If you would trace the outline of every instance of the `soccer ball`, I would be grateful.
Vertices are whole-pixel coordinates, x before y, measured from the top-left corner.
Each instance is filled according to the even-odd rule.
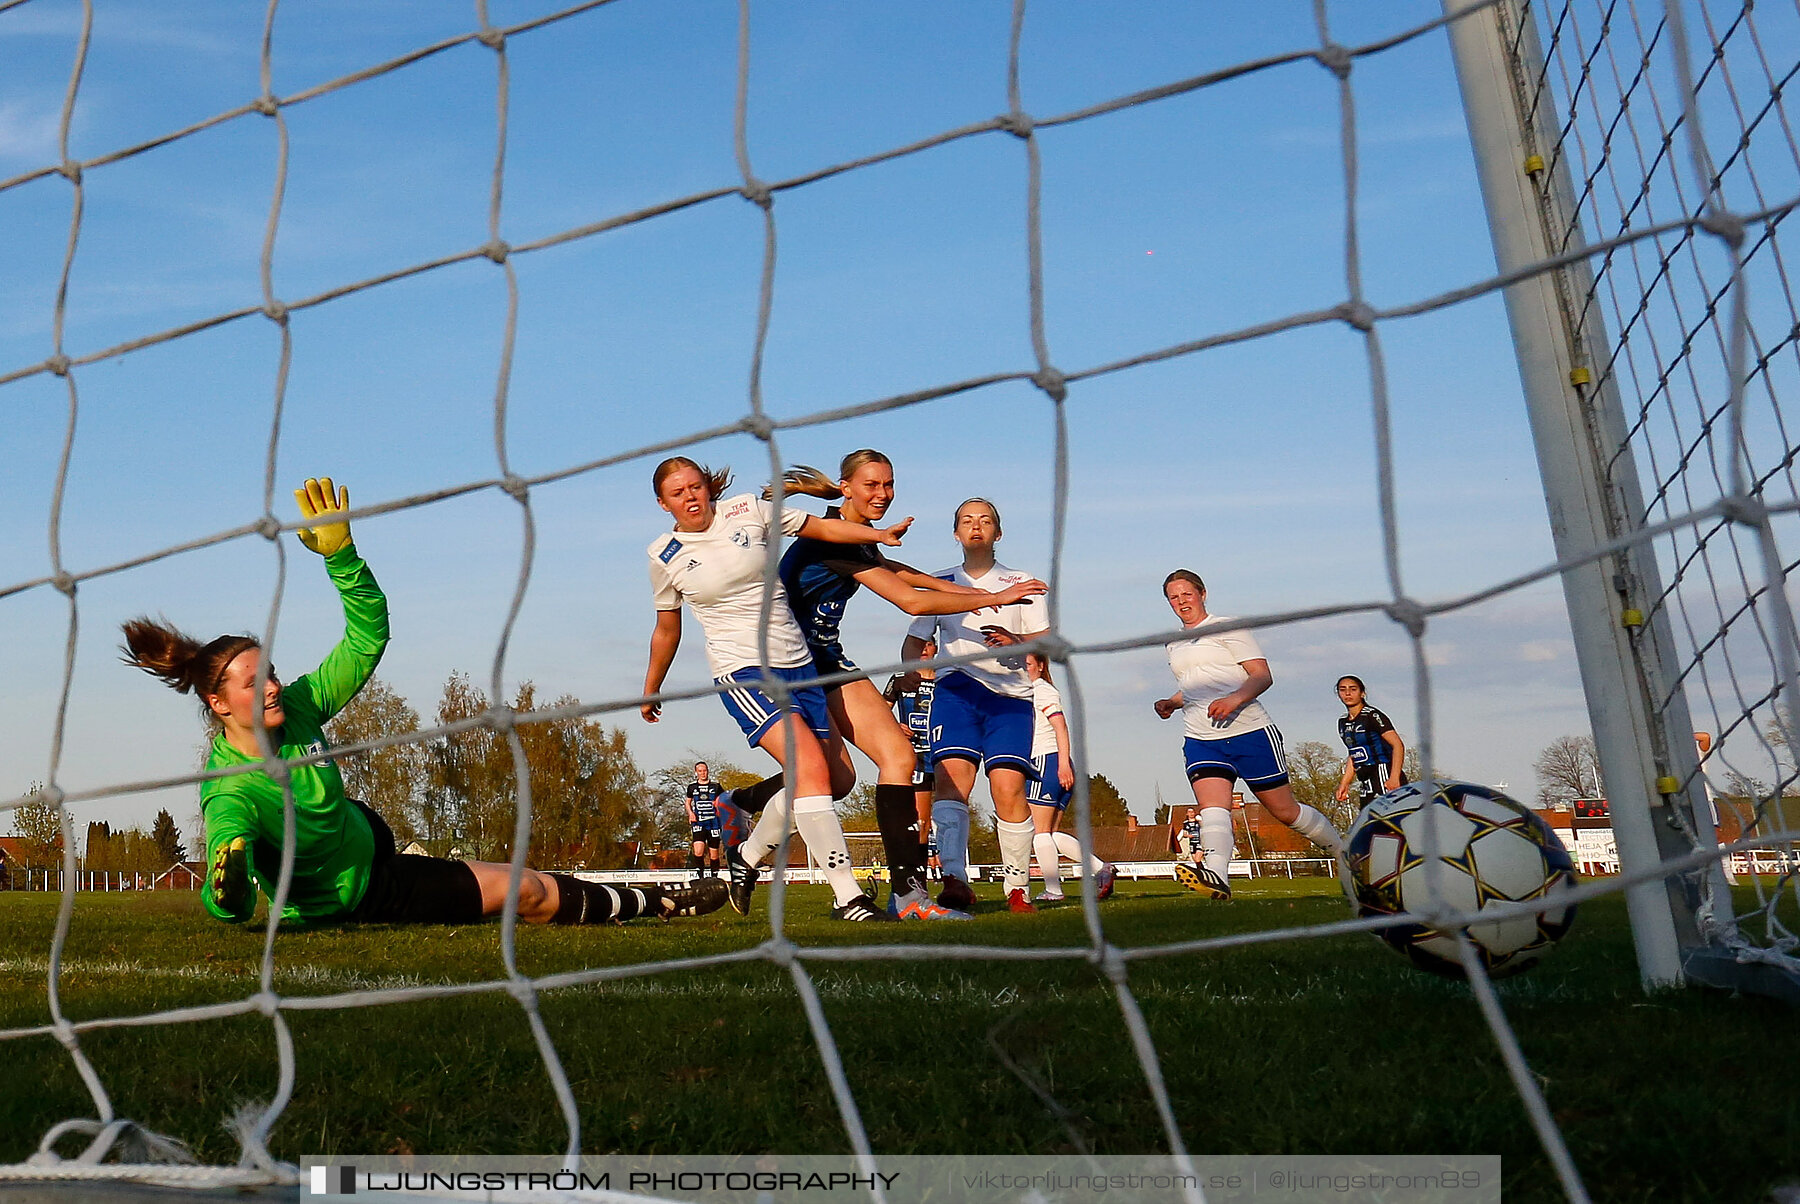
[[[1359,812],[1345,839],[1361,917],[1430,912],[1434,906],[1427,880],[1427,841],[1436,834],[1438,904],[1467,914],[1511,902],[1544,899],[1549,905],[1542,911],[1468,925],[1467,934],[1490,977],[1503,977],[1528,968],[1545,955],[1570,928],[1576,907],[1556,898],[1574,884],[1574,870],[1568,851],[1547,824],[1523,805],[1494,789],[1462,782],[1426,780],[1378,796]],[[1452,933],[1416,923],[1384,928],[1375,934],[1423,970],[1451,977],[1465,976]]]

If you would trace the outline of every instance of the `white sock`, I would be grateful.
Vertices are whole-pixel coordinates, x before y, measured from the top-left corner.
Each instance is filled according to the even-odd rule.
[[[968,804],[952,800],[934,800],[932,818],[937,831],[942,876],[958,878],[966,883],[968,879],[967,857],[970,816]]]
[[[830,796],[808,796],[796,799],[794,805],[794,822],[813,859],[821,868],[836,897],[836,904],[841,907],[864,892],[853,874],[851,857]]]
[[[1234,850],[1235,838],[1229,809],[1221,807],[1206,807],[1201,812],[1201,842],[1203,853],[1202,859],[1204,866],[1225,881],[1229,881],[1229,864]]]
[[[1005,880],[1005,887],[1009,891],[1028,887],[1035,828],[1029,819],[1022,821],[997,820],[997,832]]]
[[[1074,835],[1058,831],[1054,836],[1056,846],[1062,855],[1078,865],[1085,863],[1079,842]],[[1095,855],[1088,855],[1085,859],[1086,870],[1088,874],[1098,873],[1106,864]]]
[[[1059,864],[1060,858],[1055,835],[1050,833],[1037,833],[1033,839],[1033,847],[1043,879],[1045,891],[1053,895],[1063,893]]]
[[[1314,843],[1331,851],[1334,856],[1342,856],[1343,844],[1341,836],[1327,817],[1317,809],[1307,804],[1299,804],[1299,815],[1288,827]]]
[[[790,829],[790,805],[788,792],[784,789],[768,801],[750,834],[739,848],[740,855],[748,865],[755,867],[765,860],[780,844]]]

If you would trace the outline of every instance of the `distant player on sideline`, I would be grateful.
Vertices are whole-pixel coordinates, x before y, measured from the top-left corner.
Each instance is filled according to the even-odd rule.
[[[702,876],[719,876],[722,848],[720,816],[717,804],[723,791],[719,784],[711,780],[708,763],[701,761],[694,765],[695,780],[686,787],[686,807],[691,827],[691,848],[689,870],[695,870]]]
[[[1188,807],[1186,817],[1178,829],[1179,853],[1198,868],[1202,865],[1203,842],[1202,841],[1203,831],[1198,809],[1194,807]]]
[[[1378,795],[1398,788],[1408,782],[1404,771],[1405,745],[1389,718],[1381,711],[1367,703],[1364,683],[1358,676],[1346,675],[1338,680],[1336,690],[1348,713],[1338,720],[1338,732],[1348,751],[1341,779],[1335,795],[1338,802],[1348,801],[1352,784],[1360,786],[1361,802],[1366,803]]]
[[[691,607],[704,632],[714,683],[729,687],[719,697],[751,743],[783,764],[786,787],[770,797],[748,840],[726,850],[733,908],[747,915],[760,863],[770,857],[792,827],[797,829],[835,892],[834,918],[855,921],[890,919],[861,892],[833,803],[830,769],[825,747],[832,734],[825,695],[816,685],[813,661],[779,582],[775,583],[768,632],[769,671],[788,685],[788,707],[764,692],[759,633],[764,598],[764,552],[770,538],[803,534],[832,543],[898,545],[910,518],[885,529],[812,516],[797,508],[783,508],[781,530],[773,533],[774,507],[748,493],[720,500],[731,479],[728,470],[713,471],[679,455],[662,461],[653,472],[653,489],[659,505],[674,518],[674,530],[658,535],[647,548],[656,615],[643,691],[648,696],[659,692],[682,640],[682,605]],[[661,704],[646,702],[639,708],[646,722],[658,722]],[[785,765],[788,734],[794,741],[795,765]],[[738,791],[733,802],[743,807],[745,791]]]
[[[259,734],[283,762],[294,803],[295,842],[292,877],[280,919],[290,925],[341,921],[468,923],[503,911],[511,866],[397,853],[391,829],[371,807],[345,797],[340,769],[332,759],[290,764],[328,750],[322,727],[368,682],[389,641],[389,616],[385,596],[350,538],[348,490],[325,478],[308,480],[295,494],[302,515],[315,525],[296,532],[303,545],[321,556],[343,603],[346,633],[317,669],[284,686],[270,664],[261,683],[262,649],[255,636],[225,634],[203,645],[163,622],[140,617],[124,624],[124,661],[199,699],[213,736],[206,767],[209,772],[264,763]],[[273,903],[278,887],[285,822],[283,789],[261,768],[205,780],[200,787],[209,873],[201,893],[204,909],[221,921],[240,923],[252,919],[259,889]],[[702,915],[723,905],[726,893],[717,882],[669,892],[653,887],[612,887],[525,868],[519,882],[518,916],[530,923],[591,924],[647,916]]]
[[[820,675],[857,671],[840,643],[840,625],[848,599],[863,585],[911,616],[941,616],[1002,607],[1046,591],[1042,582],[1026,579],[993,591],[939,579],[888,559],[875,546],[830,544],[802,536],[788,550],[781,562],[782,583]],[[833,761],[833,793],[842,798],[855,786],[855,770],[843,742],[853,744],[876,764],[875,814],[891,876],[890,911],[901,919],[936,920],[970,918],[963,912],[932,902],[926,883],[913,786],[915,757],[908,734],[868,678],[856,678],[825,686],[835,738],[827,750]],[[827,517],[868,526],[884,518],[895,495],[893,466],[885,454],[863,448],[843,458],[837,485],[803,465],[784,474],[785,489],[843,503],[827,510]]]
[[[1314,843],[1329,849],[1342,860],[1342,838],[1322,812],[1293,798],[1280,732],[1258,698],[1273,683],[1269,665],[1249,630],[1207,631],[1229,620],[1206,612],[1206,588],[1198,575],[1181,568],[1165,578],[1164,596],[1184,627],[1196,634],[1167,644],[1168,658],[1180,689],[1153,704],[1158,718],[1167,719],[1179,710],[1184,713],[1186,770],[1201,816],[1202,863],[1197,869],[1177,864],[1176,876],[1189,886],[1222,901],[1230,899],[1229,864],[1235,842],[1231,817],[1231,785],[1241,778],[1274,817]]]
[[[922,859],[929,879],[935,876],[940,867],[936,865],[936,843],[932,834],[932,807],[935,782],[930,757],[930,705],[935,686],[935,671],[928,666],[912,672],[892,675],[882,695],[893,706],[898,723],[908,733],[914,754],[914,768],[911,780]],[[926,641],[921,652],[921,659],[930,660],[938,654],[935,643]]]
[[[1020,914],[1036,911],[1027,894],[1034,833],[1024,787],[1033,771],[1030,758],[1033,724],[1032,689],[1021,655],[982,658],[939,670],[931,709],[934,809],[945,881],[937,901],[947,907],[968,911],[976,898],[968,883],[969,798],[978,772],[984,765],[995,810],[1009,909]],[[913,622],[902,648],[902,659],[917,660],[927,640],[936,643],[943,656],[954,657],[1025,642],[1048,632],[1047,604],[1043,598],[1026,598],[1005,607],[985,625],[971,615],[923,616]],[[985,498],[970,498],[956,509],[952,530],[963,549],[963,562],[936,575],[968,587],[1002,590],[1033,579],[996,561],[994,546],[1003,533],[997,507]]]
[[[1059,860],[1065,856],[1073,863],[1086,866],[1086,872],[1095,879],[1096,899],[1107,900],[1112,894],[1117,873],[1112,866],[1096,856],[1084,854],[1075,836],[1057,831],[1071,797],[1075,779],[1071,741],[1059,691],[1052,682],[1049,661],[1035,652],[1026,656],[1027,671],[1032,680],[1035,717],[1032,756],[1035,775],[1028,785],[1027,799],[1035,832],[1033,846],[1045,887],[1036,900],[1046,902],[1064,901]]]

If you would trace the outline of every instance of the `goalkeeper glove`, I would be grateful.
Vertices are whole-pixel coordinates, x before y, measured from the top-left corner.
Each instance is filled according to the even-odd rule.
[[[220,845],[213,859],[209,884],[215,903],[228,914],[249,919],[248,913],[254,907],[255,897],[250,875],[247,843],[243,837],[238,837]]]
[[[307,479],[302,488],[295,490],[295,497],[303,517],[314,521],[315,525],[296,531],[300,541],[309,549],[327,558],[352,542],[348,521],[333,521],[336,516],[350,510],[347,487],[337,486],[335,490],[331,478]]]

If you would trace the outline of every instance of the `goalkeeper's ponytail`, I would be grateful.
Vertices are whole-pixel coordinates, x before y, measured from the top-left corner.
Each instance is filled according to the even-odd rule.
[[[227,666],[244,651],[260,648],[260,641],[249,635],[225,635],[203,644],[163,621],[140,616],[123,624],[125,641],[120,650],[124,662],[150,673],[181,693],[192,693],[200,699],[203,712],[210,724],[218,721],[206,700],[219,691]]]

